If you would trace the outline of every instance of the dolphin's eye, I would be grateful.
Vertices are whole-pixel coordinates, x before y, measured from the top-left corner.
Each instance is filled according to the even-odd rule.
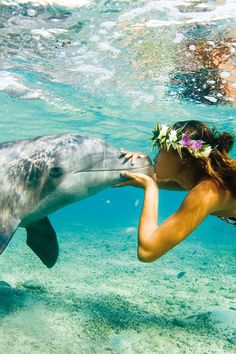
[[[56,178],[60,177],[63,173],[62,169],[59,167],[53,167],[52,169],[51,167],[50,174],[51,176],[55,178]]]

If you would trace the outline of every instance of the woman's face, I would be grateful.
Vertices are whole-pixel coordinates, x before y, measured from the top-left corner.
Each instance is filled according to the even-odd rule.
[[[156,176],[157,181],[162,181],[166,180],[175,181],[178,175],[180,168],[181,163],[181,159],[178,154],[178,152],[173,149],[168,150],[170,151],[164,150],[162,150],[155,156],[154,161],[155,163],[154,168],[154,172]]]

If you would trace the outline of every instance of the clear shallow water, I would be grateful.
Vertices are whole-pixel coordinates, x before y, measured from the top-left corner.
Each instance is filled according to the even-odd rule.
[[[235,101],[234,93],[225,95],[225,88],[218,89],[217,83],[221,74],[226,81],[225,86],[229,85],[228,74],[233,79],[235,68],[235,42],[231,41],[230,47],[227,52],[227,66],[216,69],[216,64],[211,64],[211,55],[218,60],[225,52],[219,42],[226,42],[235,37],[234,1],[227,1],[222,3],[215,1],[204,2],[158,1],[78,1],[68,2],[67,8],[59,7],[61,3],[42,1],[30,3],[26,2],[1,1],[1,44],[0,100],[4,117],[1,121],[2,129],[7,127],[6,136],[1,135],[1,141],[10,137],[33,136],[37,134],[52,134],[67,131],[78,131],[99,135],[115,143],[125,144],[127,148],[149,148],[149,144],[145,143],[156,120],[170,122],[193,117],[215,123],[219,128],[226,127],[230,130],[234,130],[235,111],[232,107]],[[207,69],[208,83],[199,79],[195,86],[192,86],[192,76],[198,77],[203,68]],[[230,104],[222,105],[212,105],[212,100],[216,102],[223,101]],[[196,63],[198,56],[205,58]],[[220,47],[217,53],[213,52],[215,47]],[[206,48],[198,49],[203,47],[202,41],[206,43]],[[207,59],[203,56],[202,52],[207,53]],[[218,71],[217,77],[212,77]],[[192,94],[186,94],[190,90]]]
[[[73,132],[94,135],[105,139],[117,147],[144,151],[152,155],[150,141],[151,131],[157,121],[168,124],[177,120],[198,119],[236,133],[235,89],[235,1],[77,1],[57,2],[0,1],[0,107],[0,140],[4,141],[33,136]],[[62,210],[50,217],[58,234],[61,252],[59,261],[54,270],[47,271],[26,247],[24,230],[18,230],[11,244],[1,257],[1,278],[12,286],[9,295],[11,303],[2,300],[2,332],[0,346],[8,352],[78,353],[78,348],[85,353],[110,351],[132,353],[154,352],[187,353],[190,343],[195,346],[195,352],[203,352],[207,340],[209,352],[219,353],[235,351],[234,337],[227,332],[221,336],[214,327],[205,333],[201,318],[191,320],[187,324],[180,321],[209,307],[235,308],[235,231],[233,227],[211,217],[187,240],[160,261],[150,266],[139,264],[136,258],[136,229],[142,201],[142,191],[130,188],[106,191]],[[160,220],[164,219],[180,205],[185,193],[162,192],[160,196]],[[27,290],[22,285],[25,281],[37,278],[43,288],[42,292]],[[9,333],[17,339],[14,345],[8,340]],[[187,273],[177,281],[177,274],[182,271]],[[235,148],[231,155],[236,157]],[[41,330],[45,324],[48,330]],[[143,344],[139,348],[140,337]],[[217,339],[218,347],[213,345]]]

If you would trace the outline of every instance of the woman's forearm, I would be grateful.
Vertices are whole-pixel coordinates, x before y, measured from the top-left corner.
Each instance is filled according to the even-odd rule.
[[[144,249],[148,249],[149,240],[155,229],[157,228],[158,218],[157,212],[158,208],[158,188],[155,182],[154,181],[150,183],[149,183],[145,189],[143,206],[140,218],[139,226],[138,231],[138,239],[139,247],[143,248]]]

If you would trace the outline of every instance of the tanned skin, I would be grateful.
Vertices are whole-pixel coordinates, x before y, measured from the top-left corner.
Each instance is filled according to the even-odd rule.
[[[236,217],[236,199],[229,190],[222,188],[215,179],[204,176],[199,176],[199,171],[183,163],[176,150],[170,149],[169,151],[161,150],[154,160],[154,173],[152,177],[139,173],[124,172],[121,174],[129,179],[114,186],[116,187],[127,186],[132,186],[139,187],[144,189],[144,200],[138,228],[138,257],[141,262],[153,262],[159,258],[183,240],[196,229],[201,222],[209,215],[213,215],[225,217]],[[188,193],[179,209],[161,224],[158,224],[158,192],[159,188],[163,189],[178,190],[186,190]],[[123,152],[126,154],[126,158],[142,158],[144,154]]]

